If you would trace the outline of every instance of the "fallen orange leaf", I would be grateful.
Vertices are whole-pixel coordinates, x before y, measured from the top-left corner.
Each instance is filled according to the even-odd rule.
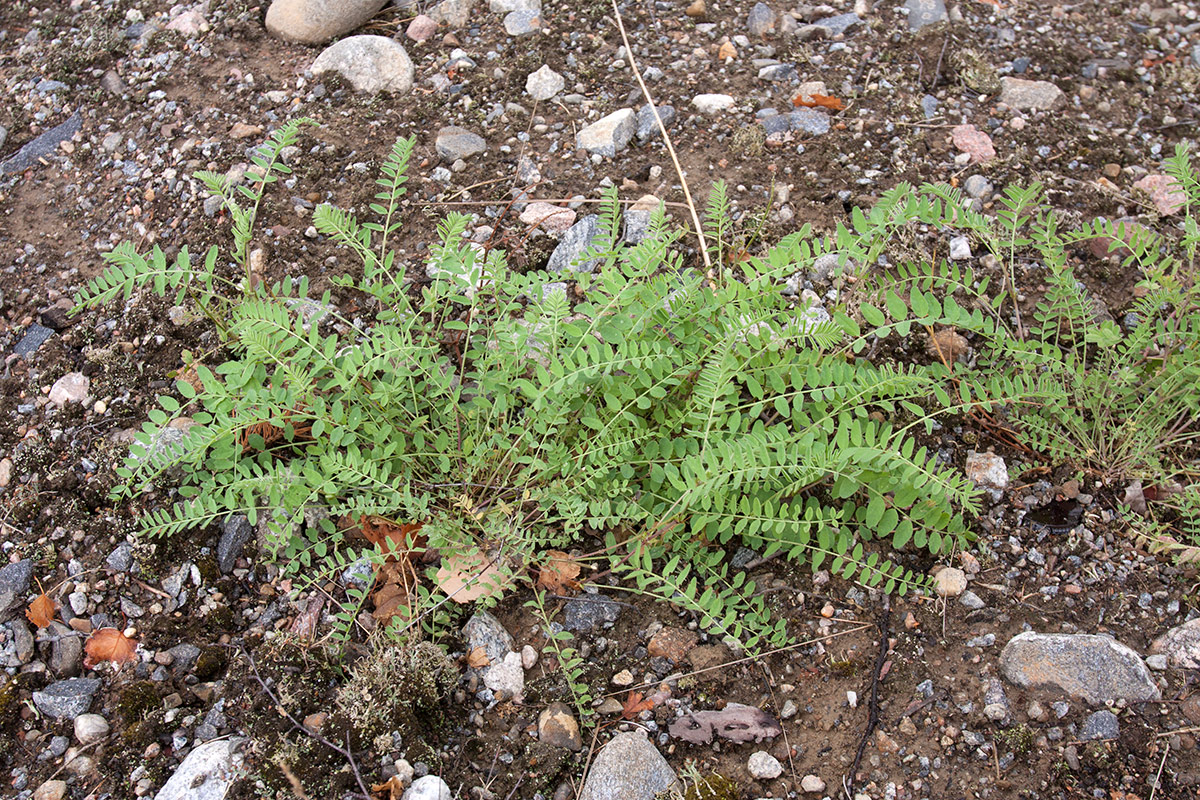
[[[372,596],[375,606],[373,616],[378,620],[385,622],[394,616],[408,618],[417,582],[417,576],[411,564],[406,560],[386,562],[379,567],[376,574],[376,589]]]
[[[467,652],[466,661],[469,668],[479,668],[484,666],[488,666],[491,662],[483,647],[476,647]]]
[[[579,583],[576,579],[580,573],[582,567],[566,553],[558,550],[548,550],[545,554],[547,561],[540,567],[536,586],[556,594],[563,594],[579,589]]]
[[[839,111],[844,110],[845,106],[843,102],[835,97],[818,94],[807,95],[803,94],[793,98],[793,105],[797,107],[822,107],[834,111]]]
[[[39,628],[45,628],[50,625],[57,610],[56,604],[43,592],[30,604],[25,613],[30,622]]]
[[[644,710],[649,710],[654,708],[654,702],[644,698],[643,693],[631,690],[628,695],[623,705],[622,714],[622,719],[631,720]]]
[[[405,784],[403,780],[398,774],[391,777],[388,781],[382,784],[373,784],[370,788],[373,793],[386,793],[381,800],[400,800],[405,791]]]
[[[477,550],[443,556],[441,565],[437,571],[435,578],[437,585],[447,597],[457,603],[466,604],[484,597],[496,597],[511,585],[513,579],[483,553]]]
[[[102,661],[112,662],[118,669],[125,663],[132,663],[137,661],[136,649],[137,641],[124,635],[122,631],[111,627],[98,629],[89,638],[84,646],[86,657],[83,664],[89,669],[94,668]]]
[[[365,538],[380,549],[390,559],[400,557],[410,557],[412,551],[423,544],[416,535],[423,528],[423,523],[408,523],[398,524],[382,517],[372,515],[359,518],[359,527]]]

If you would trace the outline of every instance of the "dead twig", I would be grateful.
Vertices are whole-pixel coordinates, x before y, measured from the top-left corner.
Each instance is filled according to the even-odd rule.
[[[889,648],[890,616],[890,595],[884,593],[881,603],[881,608],[877,624],[880,640],[873,672],[870,692],[868,724],[860,740],[854,760],[847,775],[843,780],[843,786],[848,800],[852,800],[859,767],[867,745],[879,722],[879,688]]]
[[[371,795],[364,781],[350,748],[349,731],[346,735],[346,747],[344,748],[332,742],[317,732],[305,726],[294,717],[282,704],[277,696],[262,677],[252,656],[244,647],[238,647],[240,651],[247,661],[256,680],[271,700],[277,712],[283,716],[299,731],[343,756],[351,767],[352,773],[361,791],[361,796],[369,800]]]
[[[872,627],[871,623],[862,623],[853,628],[824,636],[805,640],[771,650],[756,656],[748,656],[701,669],[668,677],[676,680],[684,678],[697,676],[711,671],[722,670],[748,662],[757,662],[764,658],[780,653],[808,646],[857,632]],[[615,697],[630,691],[659,685],[658,681],[626,687],[618,691],[601,695],[601,698]]]
[[[1161,760],[1149,798],[1149,800],[1154,800],[1159,784],[1160,786],[1161,777],[1165,764],[1167,758],[1170,751],[1170,743],[1168,742],[1164,749],[1163,756]]]
[[[1200,726],[1193,726],[1195,727],[1184,728],[1167,731],[1157,734],[1155,738],[1164,738],[1180,734],[1200,733]]]

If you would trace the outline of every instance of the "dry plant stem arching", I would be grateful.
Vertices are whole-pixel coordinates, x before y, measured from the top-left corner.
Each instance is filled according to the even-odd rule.
[[[713,267],[699,217],[684,174],[669,135],[658,111],[657,106],[644,80],[633,53],[616,0],[612,0],[615,17],[631,68],[652,112],[670,156],[681,185],[699,243],[699,248],[710,281],[714,279]]]

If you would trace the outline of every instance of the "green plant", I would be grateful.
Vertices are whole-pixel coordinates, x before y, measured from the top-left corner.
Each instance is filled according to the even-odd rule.
[[[198,171],[195,175],[213,195],[222,198],[222,207],[230,214],[234,241],[231,256],[243,273],[241,282],[222,276],[218,270],[219,249],[215,245],[209,248],[201,266],[195,267],[187,247],[181,248],[173,263],[169,263],[166,254],[156,245],[148,255],[138,254],[133,242],[124,242],[101,256],[110,266],[86,284],[76,295],[74,312],[103,305],[121,296],[128,301],[135,288],[150,287],[159,296],[174,292],[176,305],[187,298],[211,321],[224,338],[228,338],[227,313],[240,302],[266,294],[260,280],[252,271],[250,244],[260,204],[267,187],[292,170],[280,160],[281,151],[295,144],[303,127],[317,124],[309,118],[299,118],[282,126],[251,156],[252,166],[244,173],[248,185],[233,181],[230,177],[209,171]],[[248,207],[239,202],[239,196],[250,202]]]
[[[833,571],[887,591],[907,591],[922,580],[887,559],[871,541],[938,552],[966,542],[975,489],[962,475],[940,465],[915,434],[934,430],[935,418],[1026,389],[1000,380],[990,386],[953,375],[945,365],[877,365],[859,355],[881,337],[939,325],[983,325],[983,313],[918,292],[885,295],[887,314],[863,304],[866,332],[848,314],[795,306],[777,290],[781,277],[831,251],[861,262],[869,258],[891,219],[860,218],[865,230],[820,240],[807,226],[759,255],[706,277],[686,265],[660,209],[637,246],[622,244],[615,191],[607,196],[600,239],[584,257],[598,260],[594,272],[572,273],[579,302],[552,285],[561,275],[509,271],[503,253],[464,241],[468,218],[449,215],[426,262],[414,275],[390,250],[413,140],[399,140],[382,167],[375,222],[362,223],[347,211],[323,205],[314,212],[315,227],[359,259],[363,277],[338,284],[365,297],[375,317],[359,328],[346,321],[332,331],[305,321],[296,306],[307,297],[306,280],[257,285],[227,301],[229,360],[213,368],[198,366],[200,390],[180,382],[177,397],[164,395],[123,468],[117,496],[133,498],[184,466],[175,503],[144,515],[146,530],[159,536],[209,524],[236,512],[266,517],[273,555],[299,587],[321,582],[380,552],[351,542],[347,528],[368,515],[422,524],[427,547],[445,554],[477,553],[489,568],[516,575],[544,548],[565,546],[592,530],[604,532],[603,557],[640,592],[692,608],[711,631],[741,639],[751,650],[784,642],[787,629],[767,615],[754,586],[725,562],[725,548],[742,545]],[[186,260],[168,275],[131,256],[119,273],[80,297],[91,304],[146,283],[159,292],[195,285]],[[263,180],[249,209],[234,211],[228,184],[209,179],[234,215],[234,259],[245,264]],[[161,429],[186,412],[195,424],[178,445],[160,441]],[[343,636],[368,595],[360,590],[339,616]],[[715,201],[705,227],[720,232],[727,207]],[[292,134],[275,134],[268,149],[276,153]],[[952,400],[944,386],[953,378],[961,396]],[[279,166],[266,157],[265,177]],[[945,280],[970,278],[950,269]]]
[[[1006,189],[995,219],[970,211],[957,191],[946,187],[897,187],[866,215],[854,217],[864,250],[879,253],[899,230],[913,221],[963,231],[975,238],[996,258],[1004,279],[1000,293],[990,297],[985,280],[975,286],[972,274],[903,264],[875,290],[889,313],[864,304],[861,314],[869,323],[883,325],[888,318],[939,310],[960,331],[974,336],[974,364],[955,364],[951,380],[962,395],[1003,402],[1023,444],[1053,463],[1070,465],[1107,484],[1140,480],[1148,487],[1167,487],[1177,477],[1189,485],[1196,474],[1196,446],[1200,439],[1200,304],[1196,256],[1200,235],[1194,210],[1200,198],[1200,178],[1182,144],[1164,166],[1185,192],[1180,236],[1174,240],[1142,227],[1098,221],[1064,233],[1056,211],[1045,207],[1040,186]],[[1121,324],[1109,318],[1102,302],[1090,294],[1071,267],[1070,249],[1100,240],[1121,257],[1122,269],[1135,270],[1143,277]],[[1022,319],[1016,293],[1017,269],[1039,269],[1046,290],[1029,319]],[[1198,527],[1194,487],[1185,490],[1181,501],[1168,503],[1186,531]],[[975,300],[979,313],[965,314],[949,306],[956,292]],[[1163,540],[1164,548],[1194,557],[1194,551]]]
[[[546,638],[547,645],[553,652],[571,697],[571,701],[580,722],[588,725],[595,713],[592,703],[593,697],[590,687],[583,676],[584,659],[579,652],[571,643],[574,638],[570,632],[552,627],[552,618],[545,605],[545,593],[539,590],[535,590],[531,599],[525,603],[526,607],[532,610],[542,625]]]

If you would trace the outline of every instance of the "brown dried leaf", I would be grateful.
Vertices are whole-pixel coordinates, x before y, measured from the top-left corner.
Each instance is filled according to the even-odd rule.
[[[359,518],[359,527],[365,538],[380,549],[390,560],[396,558],[411,558],[412,551],[424,546],[424,537],[417,536],[424,523],[408,523],[398,524],[382,517],[371,515]]]
[[[644,699],[643,693],[631,690],[623,704],[622,713],[622,718],[628,720],[634,719],[641,711],[653,709],[655,704],[652,700]]]
[[[800,94],[793,98],[793,105],[797,107],[820,107],[828,109],[832,111],[840,111],[845,109],[844,103],[836,97],[817,94]]]
[[[314,595],[308,600],[303,611],[296,617],[291,626],[290,632],[300,638],[311,641],[315,635],[319,624],[326,599],[324,595]]]
[[[25,613],[30,622],[40,629],[48,627],[52,622],[58,607],[47,594],[42,593],[30,604]]]
[[[375,606],[373,617],[384,623],[395,615],[407,619],[411,613],[412,599],[415,593],[417,578],[415,571],[407,560],[387,562],[381,565],[376,574],[376,584],[377,588],[372,596]]]
[[[539,571],[536,586],[556,594],[563,594],[572,593],[579,588],[579,583],[576,579],[581,571],[581,565],[564,552],[555,550],[549,550],[545,552],[546,560]]]
[[[133,663],[137,661],[137,641],[124,635],[122,631],[111,627],[98,629],[89,638],[84,646],[86,657],[83,664],[90,669],[95,668],[100,662],[107,661],[111,662],[119,669],[124,663]]]
[[[491,661],[482,645],[471,649],[467,654],[466,659],[467,666],[471,668],[479,668],[490,665]]]
[[[435,577],[435,581],[442,592],[455,602],[463,604],[469,603],[485,597],[497,597],[512,584],[511,576],[506,574],[491,560],[483,553],[478,550],[444,556]]]
[[[388,781],[382,784],[373,784],[370,788],[373,793],[381,793],[381,800],[401,800],[405,790],[405,785],[401,776],[396,775],[391,777]]]

